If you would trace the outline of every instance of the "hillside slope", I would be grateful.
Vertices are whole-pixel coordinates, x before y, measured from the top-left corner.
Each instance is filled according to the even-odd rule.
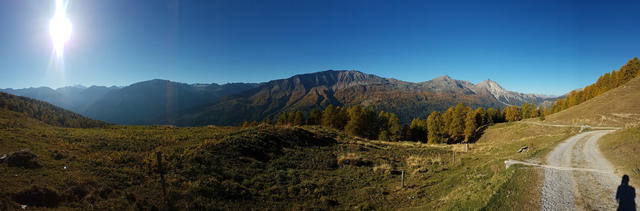
[[[70,127],[83,128],[107,126],[107,124],[103,122],[87,118],[80,115],[52,105],[48,103],[24,97],[22,97],[0,92],[0,112],[7,113],[19,113],[24,115],[19,115],[15,118],[22,116],[30,117],[52,126]]]
[[[622,127],[636,125],[640,124],[640,91],[640,77],[634,79],[615,89],[608,91],[601,95],[575,106],[569,108],[560,112],[548,116],[545,122],[561,124],[584,124],[594,126],[615,126]]]
[[[29,88],[17,89],[0,89],[0,91],[14,95],[21,96],[44,101],[59,107],[72,111],[76,113],[83,114],[87,107],[92,104],[97,100],[103,97],[107,93],[112,90],[118,89],[118,87],[112,86],[113,87],[97,86],[86,87],[80,86],[69,86],[56,89],[54,89],[47,87]]]

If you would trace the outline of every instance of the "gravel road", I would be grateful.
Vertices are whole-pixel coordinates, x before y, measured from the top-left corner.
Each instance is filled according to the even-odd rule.
[[[569,138],[559,145],[547,156],[546,163],[548,166],[567,167],[572,170],[561,170],[564,168],[544,168],[545,176],[541,194],[542,204],[542,210],[614,210],[618,207],[615,198],[615,193],[621,180],[621,175],[616,175],[612,164],[600,154],[597,143],[598,139],[604,135],[615,130],[601,130],[581,133]],[[579,169],[593,169],[590,171]],[[635,202],[639,202],[638,197]]]

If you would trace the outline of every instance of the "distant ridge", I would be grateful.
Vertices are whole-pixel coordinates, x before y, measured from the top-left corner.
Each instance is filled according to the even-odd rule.
[[[387,78],[352,70],[330,70],[326,71],[297,75],[284,79],[270,81],[257,87],[235,95],[226,97],[216,103],[187,111],[176,123],[180,125],[198,125],[215,124],[228,125],[235,124],[241,121],[258,121],[267,117],[272,118],[283,111],[300,110],[309,110],[313,108],[324,107],[330,104],[345,106],[358,104],[373,107],[398,114],[402,122],[408,122],[414,117],[418,116],[425,117],[431,112],[437,110],[441,111],[460,102],[465,103],[473,107],[504,107],[508,105],[518,105],[528,102],[541,102],[545,99],[536,95],[521,94],[504,90],[497,83],[493,82],[495,89],[491,90],[486,86],[473,84],[467,81],[456,80],[446,76],[442,76],[429,81],[417,83],[408,82]],[[510,102],[504,103],[494,96],[494,93],[503,100]]]
[[[506,105],[520,105],[526,102],[541,102],[548,98],[553,98],[554,96],[545,95],[527,94],[520,93],[509,91],[505,89],[496,82],[490,79],[481,82],[475,85],[476,90],[480,89],[484,89],[491,93],[498,101]]]
[[[473,107],[504,107],[508,105],[520,105],[526,102],[542,103],[546,96],[519,93],[506,90],[494,81],[488,80],[475,84],[461,80],[456,80],[446,75],[423,82],[415,83],[386,78],[353,70],[328,70],[318,72],[295,75],[291,77],[262,83],[198,84],[188,84],[159,79],[139,82],[123,87],[79,86],[65,87],[54,90],[46,87],[22,89],[5,89],[0,91],[45,101],[92,118],[112,123],[144,125],[155,124],[204,125],[212,124],[223,125],[233,125],[243,121],[259,121],[267,117],[271,118],[284,111],[322,108],[330,104],[344,106],[357,104],[371,106],[398,114],[402,122],[407,122],[417,116],[425,117],[432,111],[441,111],[460,102],[465,103]]]

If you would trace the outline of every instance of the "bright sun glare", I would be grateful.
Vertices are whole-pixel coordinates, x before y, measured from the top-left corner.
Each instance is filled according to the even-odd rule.
[[[65,44],[70,40],[71,34],[71,27],[72,29],[71,23],[66,16],[66,4],[61,0],[56,0],[56,10],[54,16],[51,20],[49,26],[50,34],[57,57],[62,57],[64,50]]]

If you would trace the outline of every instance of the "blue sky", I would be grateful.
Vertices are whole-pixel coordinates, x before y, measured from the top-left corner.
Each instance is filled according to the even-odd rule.
[[[501,1],[310,1],[246,1],[240,0],[218,1],[187,1],[71,0],[68,7],[68,16],[73,25],[72,37],[65,50],[64,68],[55,64],[48,29],[49,19],[53,16],[54,1],[30,0],[0,0],[0,88],[18,88],[44,86],[57,87],[69,85],[127,85],[135,82],[157,78],[190,83],[259,82],[288,77],[292,75],[334,69],[353,69],[386,77],[415,82],[428,80],[443,75],[475,83],[491,78],[510,90],[529,93],[561,94],[594,82],[600,74],[621,67],[627,60],[640,55],[639,1],[515,1],[511,0]]]

